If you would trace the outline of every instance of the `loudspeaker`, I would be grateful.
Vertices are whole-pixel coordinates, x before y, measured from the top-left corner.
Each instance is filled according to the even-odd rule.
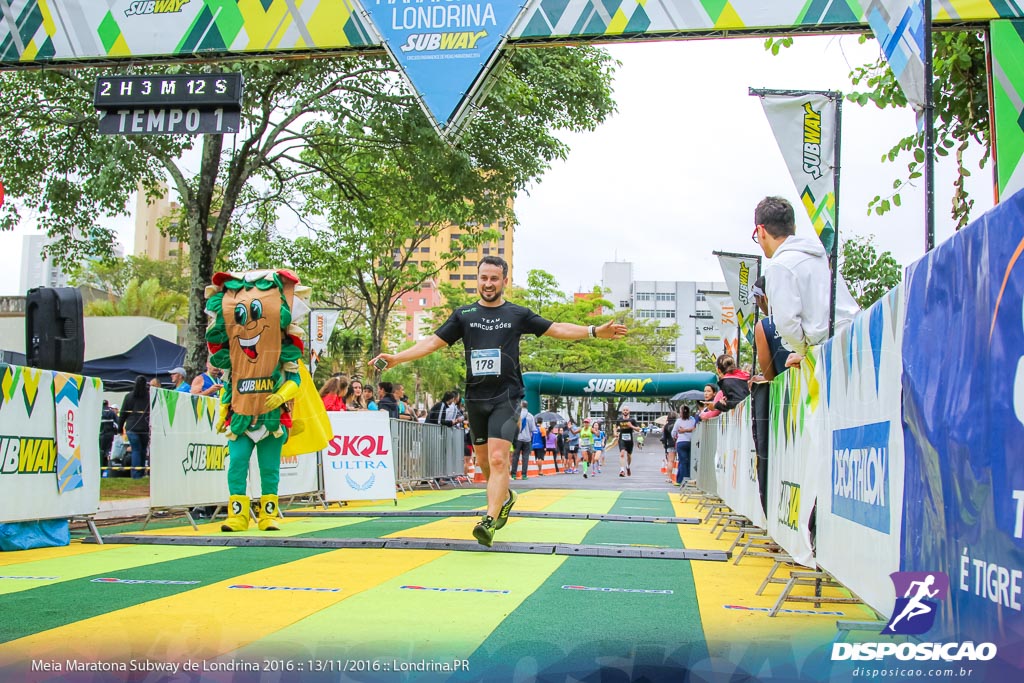
[[[84,332],[83,303],[80,291],[74,288],[53,288],[42,287],[29,290],[26,296],[26,362],[27,366],[72,373],[81,373],[84,361]]]

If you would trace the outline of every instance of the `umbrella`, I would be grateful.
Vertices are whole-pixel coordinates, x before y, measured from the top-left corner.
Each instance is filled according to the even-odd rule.
[[[541,412],[535,416],[537,421],[545,423],[545,424],[553,422],[558,423],[563,423],[567,422],[566,418],[556,413],[547,411],[549,412]]]
[[[704,400],[704,394],[703,390],[698,390],[690,390],[679,393],[673,396],[670,400],[674,402],[691,400],[696,401],[700,401]]]
[[[664,416],[659,417],[654,420],[654,424],[658,425],[659,426],[664,427],[667,421],[667,415],[662,415]]]

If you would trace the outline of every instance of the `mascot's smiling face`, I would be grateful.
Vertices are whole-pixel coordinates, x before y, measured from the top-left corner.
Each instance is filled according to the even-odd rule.
[[[281,291],[275,287],[265,290],[244,288],[225,292],[223,302],[223,311],[233,368],[251,366],[251,376],[269,376],[278,363],[282,346],[281,321]]]

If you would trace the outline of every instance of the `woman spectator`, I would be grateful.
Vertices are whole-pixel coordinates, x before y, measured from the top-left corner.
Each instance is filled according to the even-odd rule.
[[[661,440],[665,450],[665,454],[664,458],[666,478],[666,483],[675,483],[673,473],[676,468],[675,461],[676,449],[675,445],[676,441],[672,433],[676,421],[679,416],[674,412],[669,412],[666,417],[666,421],[662,431],[662,436]]]
[[[750,374],[738,368],[733,357],[728,354],[723,354],[718,357],[716,364],[719,380],[718,384],[723,395],[723,400],[715,402],[714,408],[723,412],[731,410],[741,403],[750,393],[748,382]]]
[[[543,465],[545,445],[544,440],[544,434],[542,430],[542,423],[535,423],[535,427],[532,434],[531,445],[533,452],[535,462],[538,469],[537,476],[543,476]]]
[[[124,401],[120,412],[118,425],[121,432],[126,433],[131,449],[131,459],[132,465],[131,476],[134,480],[145,476],[144,468],[147,464],[147,460],[150,432],[150,406],[149,387],[146,377],[139,375],[136,379],[133,388]]]
[[[344,397],[348,387],[348,381],[347,377],[341,376],[333,376],[326,381],[320,391],[321,398],[327,411],[345,411],[346,407]]]
[[[714,418],[720,415],[720,410],[715,409],[715,404],[725,400],[725,394],[714,385],[709,384],[704,387],[704,400],[702,404],[702,409],[698,416],[698,420],[705,420]]]
[[[559,471],[559,450],[558,446],[559,434],[555,422],[551,422],[548,429],[545,439],[545,443],[546,451],[551,454],[554,463],[554,467],[557,474]]]
[[[345,396],[345,402],[348,410],[353,411],[366,410],[362,394],[363,386],[361,381],[357,379],[352,379],[349,389]]]
[[[678,466],[676,477],[676,483],[682,485],[690,476],[691,446],[692,433],[696,430],[697,420],[691,417],[689,406],[682,406],[679,418],[676,421],[672,431],[673,436],[676,440],[676,447]]]

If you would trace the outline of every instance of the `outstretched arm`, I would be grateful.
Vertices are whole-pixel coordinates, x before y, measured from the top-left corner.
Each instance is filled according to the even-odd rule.
[[[371,366],[378,358],[385,360],[388,364],[385,369],[389,369],[403,363],[415,360],[425,356],[447,345],[446,342],[436,335],[432,335],[421,340],[411,347],[396,354],[380,354],[370,361]]]
[[[625,325],[610,320],[601,326],[585,326],[571,323],[553,322],[544,335],[557,339],[568,340],[584,339],[591,336],[591,327],[594,329],[594,337],[605,339],[618,339],[623,337],[628,333]]]

